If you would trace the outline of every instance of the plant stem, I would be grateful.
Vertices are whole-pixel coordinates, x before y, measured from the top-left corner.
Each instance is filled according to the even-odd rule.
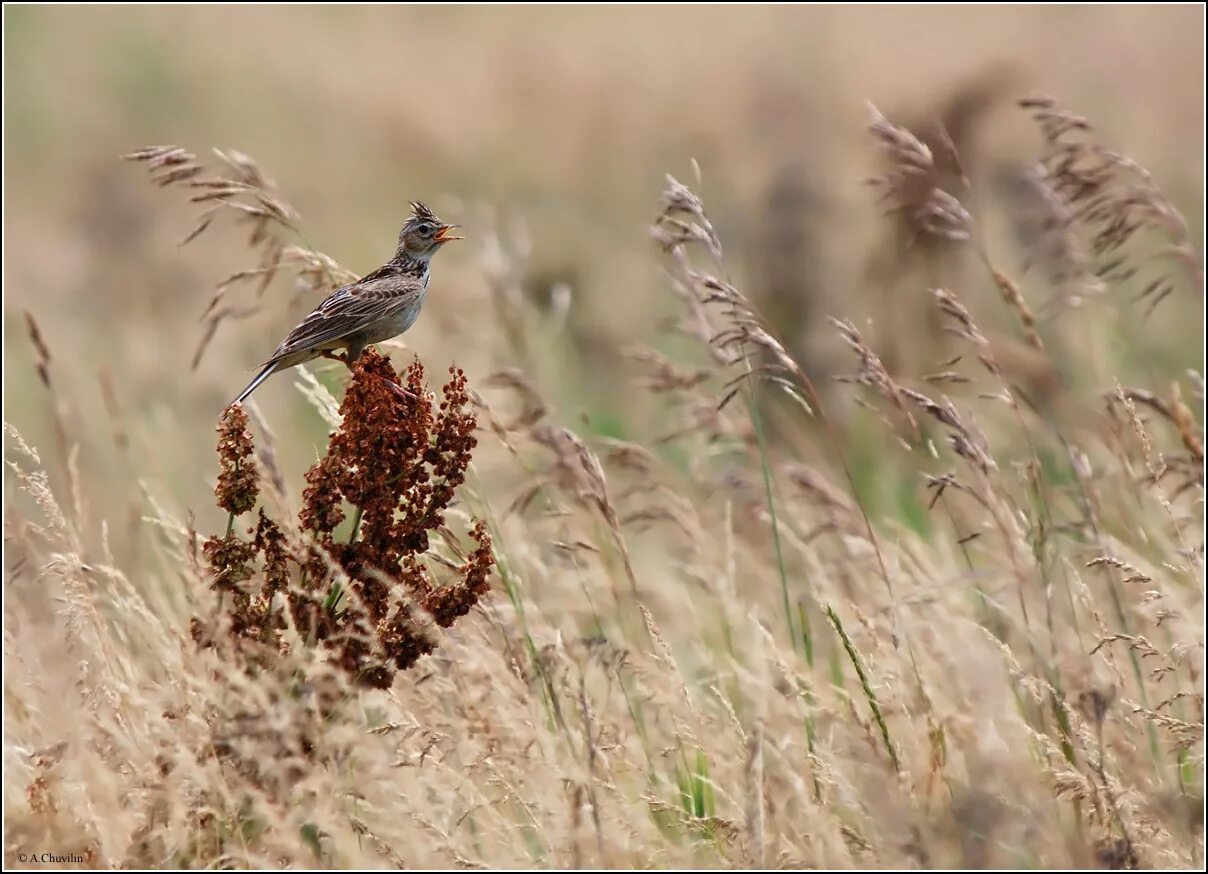
[[[845,631],[838,616],[829,604],[826,608],[827,615],[839,636],[858,677],[874,718],[879,728],[882,740],[895,771],[900,772],[901,766],[876,695],[871,686],[858,652]]]

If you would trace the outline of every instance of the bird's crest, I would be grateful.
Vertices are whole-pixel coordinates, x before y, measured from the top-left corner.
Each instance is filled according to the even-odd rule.
[[[420,201],[415,201],[410,204],[416,219],[424,221],[439,223],[439,220],[433,211],[424,203]]]

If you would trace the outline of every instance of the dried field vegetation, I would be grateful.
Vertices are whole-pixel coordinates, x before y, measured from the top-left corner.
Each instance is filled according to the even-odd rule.
[[[103,428],[81,428],[55,379],[66,362],[28,319],[39,376],[52,401],[62,476],[52,481],[37,447],[8,425],[7,573],[23,587],[5,611],[6,862],[21,852],[77,853],[102,866],[711,867],[1196,867],[1203,862],[1203,495],[1202,378],[1194,371],[1173,384],[1121,385],[1094,349],[1101,310],[1127,306],[1137,320],[1179,297],[1203,301],[1202,264],[1182,217],[1138,164],[1101,146],[1090,124],[1044,97],[1021,101],[1040,129],[1045,150],[1030,177],[1027,281],[997,260],[977,208],[993,194],[974,189],[952,136],[923,139],[872,110],[868,145],[883,153],[885,170],[870,182],[903,253],[929,261],[969,255],[968,286],[994,290],[1017,343],[978,326],[966,287],[919,284],[913,299],[934,331],[918,373],[890,365],[854,320],[832,322],[851,366],[837,388],[817,386],[784,337],[731,276],[722,239],[693,185],[668,178],[650,234],[679,315],[663,348],[627,347],[623,378],[655,399],[662,414],[625,440],[596,435],[559,416],[526,361],[550,329],[516,285],[518,249],[501,237],[489,262],[495,361],[429,395],[423,364],[387,345],[416,399],[406,402],[374,380],[399,377],[387,357],[366,355],[343,396],[303,368],[294,382],[332,438],[304,481],[290,482],[273,447],[281,429],[252,404],[223,413],[214,468],[225,532],[163,507],[145,481],[132,520],[155,552],[128,569],[109,547],[110,524],[80,498],[76,446]],[[182,148],[158,147],[128,155],[202,210],[190,241],[229,220],[249,226],[251,253],[214,292],[195,364],[231,317],[280,300],[265,293],[288,280],[310,300],[352,275],[304,242],[297,215],[251,157],[227,151],[206,162]],[[1084,313],[1085,357],[1053,353],[1043,310]],[[923,518],[888,511],[877,479],[905,483]]]

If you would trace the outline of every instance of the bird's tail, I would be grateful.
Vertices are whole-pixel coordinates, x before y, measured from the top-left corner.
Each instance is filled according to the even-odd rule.
[[[279,362],[270,362],[264,366],[258,374],[232,403],[234,404],[241,403],[248,398],[257,387],[278,369]]]

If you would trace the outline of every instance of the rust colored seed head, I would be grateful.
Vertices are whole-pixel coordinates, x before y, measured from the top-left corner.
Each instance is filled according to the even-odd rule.
[[[447,587],[432,593],[428,600],[427,609],[441,627],[450,627],[456,619],[467,614],[476,602],[487,593],[489,574],[493,566],[492,541],[484,523],[479,521],[469,535],[478,543],[478,548],[470,555],[461,569],[463,579],[460,585]]]
[[[259,521],[252,546],[264,555],[264,570],[265,594],[270,598],[274,593],[284,590],[288,585],[289,574],[288,569],[288,554],[286,548],[286,538],[277,525],[269,519],[262,509],[259,514]]]
[[[476,423],[464,372],[452,367],[438,407],[425,389],[423,364],[414,360],[401,380],[387,358],[369,350],[358,360],[341,406],[342,423],[330,438],[327,453],[309,470],[299,518],[303,539],[293,543],[262,510],[250,542],[233,532],[205,543],[214,589],[234,594],[225,600],[230,636],[250,663],[261,663],[275,648],[286,647],[286,609],[304,640],[323,646],[333,660],[359,684],[386,689],[396,674],[436,648],[433,626],[448,627],[469,611],[488,590],[493,560],[490,537],[483,523],[476,523],[469,535],[477,544],[450,585],[434,586],[422,557],[428,548],[430,535],[444,526],[444,515],[465,479],[475,442]],[[220,427],[220,506],[235,514],[254,508],[257,495],[253,450],[242,409],[229,408]],[[197,622],[198,642],[214,643],[214,624]],[[350,504],[356,528],[337,539],[336,530],[350,514]],[[291,584],[290,561],[298,566],[297,581]]]
[[[240,406],[234,405],[225,410],[219,425],[218,453],[220,461],[220,472],[215,492],[219,507],[235,515],[239,515],[252,509],[258,500],[258,475],[246,413]]]
[[[336,482],[335,472],[336,462],[330,455],[315,464],[306,474],[308,486],[303,495],[303,507],[299,515],[299,520],[303,529],[328,537],[343,520],[345,516],[341,503],[341,495]]]
[[[203,552],[213,576],[213,587],[218,590],[241,592],[240,584],[252,578],[254,571],[251,566],[256,554],[256,546],[241,539],[233,533],[225,538],[211,537],[206,540],[203,546]]]

